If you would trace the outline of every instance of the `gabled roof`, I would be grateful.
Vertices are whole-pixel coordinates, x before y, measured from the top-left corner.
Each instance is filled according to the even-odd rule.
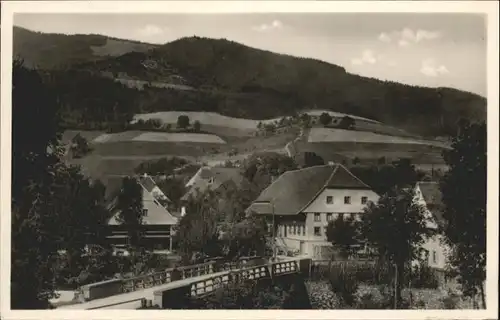
[[[346,168],[342,165],[338,164],[330,165],[316,166],[303,169],[285,172],[267,188],[266,188],[247,210],[247,212],[255,212],[259,214],[271,214],[272,208],[268,203],[272,203],[274,207],[274,213],[277,215],[294,215],[299,213],[303,210],[318,196],[320,192],[327,188],[344,189],[372,189],[354,175]]]
[[[175,225],[177,222],[177,218],[173,217],[168,210],[159,204],[154,201],[143,201],[143,206],[146,211],[147,209],[147,214],[143,218],[143,224],[154,225]],[[120,224],[117,219],[119,214],[118,210],[111,218],[108,223],[111,225],[116,225]]]
[[[213,190],[217,190],[222,187],[226,187],[234,185],[239,186],[245,179],[242,175],[240,169],[238,168],[210,167],[206,166],[199,169],[197,173],[190,179],[190,181],[185,185],[190,188],[180,200],[187,200],[191,195],[194,196],[198,192],[202,193],[209,189]]]
[[[162,190],[158,188],[158,191],[154,190],[157,186],[156,182],[154,180],[151,176],[147,175],[143,175],[138,177],[138,181],[141,186],[148,192],[152,194],[157,200],[171,202],[171,200],[166,196]]]
[[[139,183],[149,192],[152,192],[155,187],[156,187],[156,183],[154,181],[150,176],[146,175],[147,176],[141,175],[138,179]]]
[[[422,197],[425,202],[427,208],[432,214],[434,218],[439,226],[444,226],[445,220],[443,214],[444,209],[444,205],[442,201],[442,195],[439,184],[436,182],[425,182],[417,182],[417,187],[420,189]]]

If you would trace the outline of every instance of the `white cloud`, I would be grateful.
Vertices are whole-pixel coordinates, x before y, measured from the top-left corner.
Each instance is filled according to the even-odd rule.
[[[387,32],[389,33],[384,32],[379,35],[378,38],[380,41],[388,43],[392,42],[392,40],[396,40],[399,46],[405,47],[411,44],[419,43],[423,41],[430,40],[434,40],[442,37],[442,33],[438,31],[433,31],[425,30],[421,29],[413,30],[409,28],[405,28],[398,31]]]
[[[381,33],[378,38],[379,40],[383,42],[390,43],[392,40],[390,36],[386,33]]]
[[[422,62],[420,70],[421,73],[429,77],[435,77],[448,74],[450,72],[449,71],[446,66],[437,64],[435,60],[433,59],[426,59],[422,61]]]
[[[377,62],[377,58],[375,56],[374,52],[371,50],[364,50],[361,56],[362,57],[359,57],[351,59],[351,63],[354,65],[373,64],[374,64]]]
[[[147,37],[147,38],[161,35],[168,31],[168,28],[162,27],[155,25],[149,24],[137,30],[136,34],[142,37]]]
[[[283,24],[282,22],[278,20],[274,20],[269,24],[263,24],[256,26],[252,27],[253,30],[260,32],[266,32],[268,31],[281,29],[283,28]]]
[[[404,39],[400,39],[398,42],[398,45],[401,47],[406,47],[410,45],[410,42]]]

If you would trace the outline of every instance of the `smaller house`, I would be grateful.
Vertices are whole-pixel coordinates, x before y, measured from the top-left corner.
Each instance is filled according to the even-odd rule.
[[[234,188],[238,188],[245,180],[239,168],[211,167],[205,166],[200,168],[192,178],[185,185],[188,190],[181,199],[181,203],[187,201],[192,197],[196,197],[198,194],[206,192],[208,190],[219,191],[228,190]],[[181,216],[185,215],[185,206],[181,206]]]
[[[142,197],[144,213],[142,229],[144,236],[143,240],[146,248],[152,250],[172,250],[172,237],[174,232],[174,228],[177,223],[177,218],[170,213],[167,207],[171,201],[158,187],[154,181],[150,176],[145,175],[137,177],[137,181],[142,188]],[[118,247],[126,246],[128,237],[126,228],[119,222],[118,217],[120,213],[116,208],[116,199],[119,193],[119,188],[114,193],[114,201],[109,205],[113,213],[112,217],[108,221],[109,234],[108,238],[112,244]]]
[[[437,271],[444,272],[447,263],[449,247],[447,245],[441,232],[446,223],[443,217],[444,205],[442,202],[442,196],[438,182],[418,182],[415,187],[415,201],[419,204],[425,207],[425,212],[427,220],[427,227],[437,232],[434,236],[428,238],[422,246],[423,258],[429,266]]]

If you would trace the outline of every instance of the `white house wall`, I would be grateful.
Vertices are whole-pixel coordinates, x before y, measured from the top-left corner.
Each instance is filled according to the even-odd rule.
[[[283,228],[287,228],[294,225],[303,225],[303,223],[293,222],[286,223],[280,226],[278,232],[280,235],[283,243],[288,249],[299,250],[301,246],[300,243],[303,242],[302,246],[303,252],[302,253],[312,256],[314,252],[314,246],[330,246],[331,244],[327,241],[325,229],[328,224],[327,216],[330,212],[333,219],[337,218],[339,214],[362,214],[367,204],[362,204],[361,197],[367,197],[367,202],[377,202],[379,197],[376,193],[370,190],[348,189],[324,189],[303,211],[306,216],[305,227],[306,231],[306,235],[298,234],[294,234],[288,231],[285,238]],[[320,227],[321,234],[318,236],[314,235],[314,227]],[[351,197],[351,204],[345,204],[344,200],[345,195]],[[332,205],[327,203],[327,196],[333,196],[333,201]],[[320,213],[320,221],[315,221],[315,213]]]
[[[324,189],[321,193],[303,212],[311,213],[315,212],[330,213],[361,213],[367,205],[361,203],[362,197],[367,197],[367,201],[377,202],[379,197],[376,193],[370,190],[350,189]],[[344,199],[347,195],[351,198],[351,204],[344,204]],[[333,199],[333,204],[327,204],[327,197],[332,195]]]

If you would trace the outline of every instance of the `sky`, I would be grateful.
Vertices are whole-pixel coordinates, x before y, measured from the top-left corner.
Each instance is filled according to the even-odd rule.
[[[160,44],[188,36],[197,36],[232,40],[252,47],[295,56],[315,58],[344,67],[348,72],[364,76],[416,85],[434,87],[452,87],[486,96],[486,18],[480,14],[432,13],[320,13],[212,14],[23,14],[14,15],[14,24],[36,31],[72,34],[86,34],[91,33]]]

